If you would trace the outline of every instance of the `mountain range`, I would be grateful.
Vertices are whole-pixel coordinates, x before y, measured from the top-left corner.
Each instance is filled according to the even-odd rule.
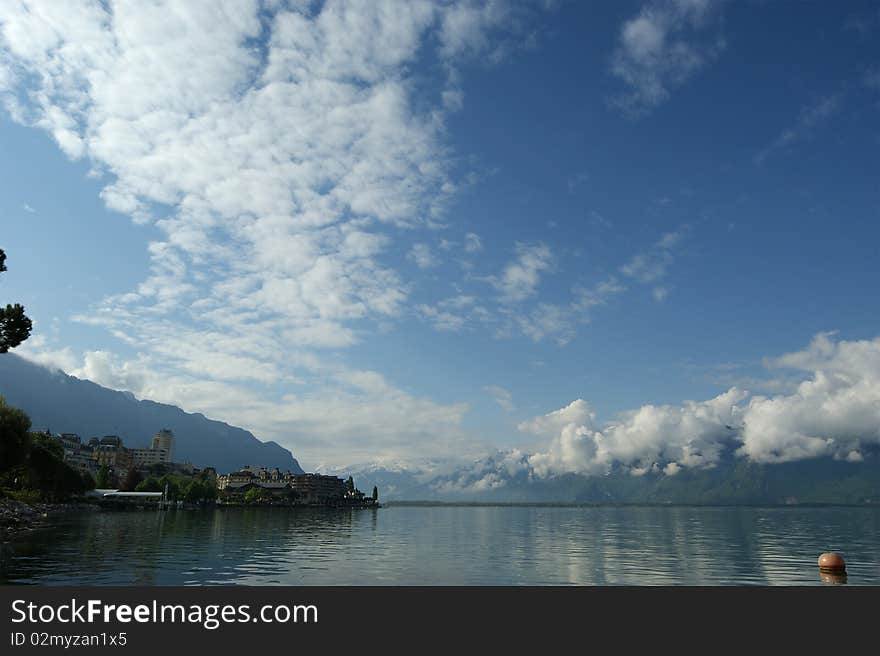
[[[352,474],[359,489],[368,491],[377,486],[382,500],[499,503],[581,503],[585,504],[644,503],[677,504],[783,504],[813,503],[880,504],[880,447],[864,449],[862,461],[850,462],[824,457],[777,464],[759,464],[736,454],[732,444],[715,467],[705,469],[683,468],[671,476],[654,467],[635,477],[631,468],[613,467],[603,475],[586,476],[574,473],[539,477],[529,465],[527,453],[499,451],[475,461],[431,461],[419,466],[370,464],[346,467],[325,472],[346,477]],[[128,447],[149,447],[150,437],[162,427],[175,431],[175,461],[191,461],[195,466],[215,466],[220,473],[235,470],[246,464],[261,465],[302,474],[302,468],[290,452],[274,442],[261,442],[249,431],[170,405],[136,399],[132,394],[113,390],[30,362],[12,354],[0,355],[0,393],[10,405],[26,410],[35,429],[77,433],[84,438],[110,434],[119,435]]]
[[[470,463],[443,467],[432,464],[424,468],[384,467],[378,464],[346,469],[360,489],[370,490],[376,484],[383,501],[427,501],[496,503],[648,504],[762,505],[793,504],[880,504],[880,449],[866,450],[862,462],[849,462],[826,457],[774,464],[757,463],[735,454],[731,447],[716,466],[702,469],[682,468],[673,476],[656,469],[635,477],[630,468],[614,467],[603,475],[582,475],[571,473],[540,478],[528,467],[527,456],[512,457],[509,452],[500,452]]]
[[[79,434],[84,440],[94,436],[119,435],[127,447],[138,448],[149,447],[152,434],[163,428],[171,429],[175,434],[174,461],[189,462],[198,467],[214,466],[220,474],[236,470],[246,465],[260,465],[303,474],[302,469],[290,451],[271,441],[262,442],[247,430],[210,419],[199,413],[187,413],[176,406],[137,399],[130,393],[117,391],[35,364],[8,352],[0,357],[0,393],[9,405],[23,409],[30,417],[33,430],[50,430],[54,433],[66,432]]]

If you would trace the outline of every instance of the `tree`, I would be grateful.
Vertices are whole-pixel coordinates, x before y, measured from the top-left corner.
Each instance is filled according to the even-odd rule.
[[[180,485],[174,476],[170,474],[165,474],[159,479],[159,483],[164,493],[167,484],[167,498],[170,500],[177,500],[180,496]]]
[[[13,486],[17,489],[37,493],[42,500],[53,502],[62,501],[92,488],[93,483],[88,475],[82,475],[64,461],[64,451],[60,441],[47,431],[30,433],[30,419],[22,410],[8,406],[0,396],[0,486]]]
[[[30,420],[26,413],[20,409],[8,406],[2,396],[0,396],[0,471],[10,470],[22,464],[27,456],[30,445]]]
[[[161,492],[165,489],[156,478],[151,476],[136,486],[135,490],[139,492]]]
[[[32,321],[24,314],[24,307],[19,304],[7,304],[5,308],[0,307],[0,353],[5,353],[10,349],[19,345],[29,337],[32,327]],[[4,251],[0,248],[0,272],[6,271],[5,261],[6,257]]]
[[[379,500],[378,499],[378,493],[377,486],[374,485],[372,492],[372,499],[375,501]]]
[[[350,475],[347,480],[345,485],[348,492],[353,492],[355,488],[354,485],[353,477]]]
[[[95,485],[96,489],[108,489],[110,485],[110,475],[109,468],[105,465],[101,465],[97,472],[95,480]]]
[[[140,473],[136,468],[132,467],[128,471],[121,489],[124,491],[135,491],[142,480],[142,477]]]
[[[85,491],[95,489],[96,485],[94,479],[88,471],[84,471],[81,473],[82,483]]]
[[[269,497],[269,493],[263,488],[258,486],[248,490],[245,496],[245,501],[248,503],[257,503],[261,502]]]

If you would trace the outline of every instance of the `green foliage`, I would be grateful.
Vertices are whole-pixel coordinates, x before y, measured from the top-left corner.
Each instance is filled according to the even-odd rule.
[[[44,500],[54,502],[62,501],[72,496],[84,493],[89,488],[80,473],[69,466],[61,459],[53,449],[47,448],[44,444],[34,443],[31,448],[21,481],[22,486],[27,489],[39,490]]]
[[[108,489],[110,486],[110,477],[109,468],[105,465],[101,465],[97,472],[95,480],[95,485],[97,489]]]
[[[379,500],[378,499],[378,491],[377,486],[374,486],[372,492],[372,499],[375,501]]]
[[[172,501],[181,500],[191,503],[198,503],[212,500],[216,498],[216,486],[213,480],[206,480],[201,477],[193,477],[177,476],[170,474],[166,474],[160,477],[149,476],[138,484],[134,489],[139,492],[165,492],[167,483],[168,489],[168,500]]]
[[[63,448],[60,442],[47,433],[29,433],[30,419],[22,410],[8,406],[0,396],[0,485],[9,488],[15,493],[34,496],[40,500],[58,502],[89,490],[91,481],[63,462]]]
[[[181,495],[180,490],[180,482],[187,480],[179,477],[176,477],[170,474],[164,474],[159,480],[161,491],[165,491],[167,485],[167,499],[172,501],[179,499]]]
[[[46,450],[60,460],[63,460],[64,454],[64,450],[60,441],[47,432],[36,432],[30,434],[31,444],[31,448],[38,447]]]
[[[345,484],[347,492],[353,492],[355,488],[354,482],[352,476],[349,476]]]
[[[192,478],[183,488],[183,499],[188,502],[195,503],[212,500],[216,498],[216,488],[214,485],[197,478]]]
[[[25,315],[24,307],[19,304],[7,304],[5,308],[0,307],[0,353],[5,353],[10,349],[16,347],[28,338],[32,329],[32,321]],[[6,256],[4,251],[0,248],[0,273],[7,270],[5,264]]]
[[[30,444],[29,430],[30,426],[30,419],[22,410],[8,406],[2,396],[0,396],[0,472],[10,470],[23,464],[27,456]]]
[[[160,477],[168,473],[168,467],[163,463],[155,463],[148,466],[147,470],[151,475],[155,476]]]
[[[164,491],[164,487],[160,483],[158,479],[152,476],[150,476],[135,486],[135,491],[142,492],[160,492]]]
[[[262,487],[254,487],[245,493],[245,501],[249,503],[260,503],[270,498],[270,493]]]

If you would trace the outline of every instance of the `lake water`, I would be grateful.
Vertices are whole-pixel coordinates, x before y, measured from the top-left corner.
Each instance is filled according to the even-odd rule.
[[[283,585],[670,585],[822,585],[815,560],[822,551],[839,551],[848,561],[848,585],[880,584],[880,508],[522,507],[389,507],[376,510],[337,510],[232,508],[200,511],[140,512],[108,512],[66,516],[1,548],[0,583],[146,585],[218,584]]]

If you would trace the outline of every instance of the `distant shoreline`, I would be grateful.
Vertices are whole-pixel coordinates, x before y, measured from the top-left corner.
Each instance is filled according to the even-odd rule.
[[[396,500],[383,502],[384,507],[496,507],[575,508],[682,508],[791,508],[795,509],[812,508],[880,508],[880,504],[874,503],[767,503],[705,503],[639,502],[608,502],[602,503],[580,502],[452,502],[421,500]]]

